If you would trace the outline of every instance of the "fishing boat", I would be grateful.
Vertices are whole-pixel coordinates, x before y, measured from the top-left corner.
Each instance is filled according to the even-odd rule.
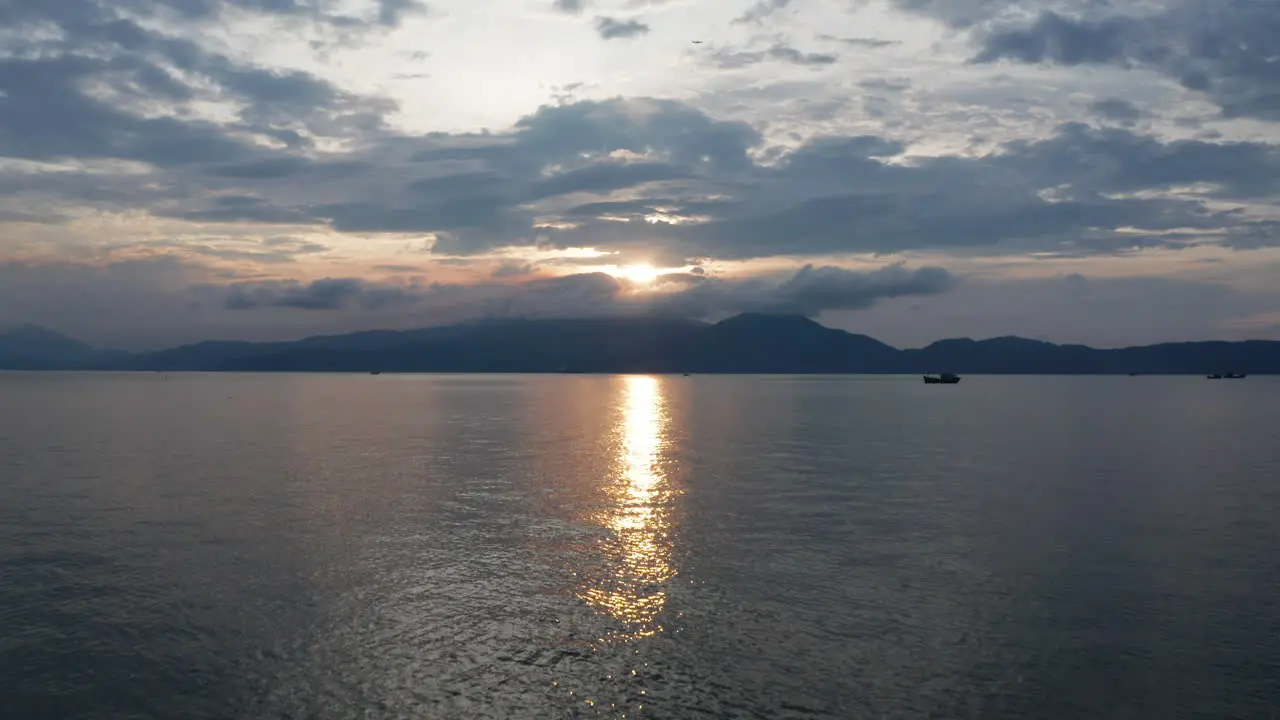
[[[925,384],[955,384],[959,383],[961,379],[958,375],[951,373],[943,373],[936,375],[925,374],[923,377]]]

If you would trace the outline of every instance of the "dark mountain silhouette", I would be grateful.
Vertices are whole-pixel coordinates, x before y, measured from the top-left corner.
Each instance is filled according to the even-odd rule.
[[[806,317],[742,314],[705,328],[692,356],[682,363],[695,372],[832,373],[847,372],[892,372],[899,351],[870,337],[825,327]]]
[[[71,369],[108,363],[121,356],[117,353],[97,350],[84,343],[48,329],[32,325],[24,325],[0,333],[0,369]]]
[[[866,336],[829,328],[802,316],[743,314],[714,324],[669,317],[643,317],[537,320],[494,320],[409,331],[374,331],[265,343],[211,341],[143,354],[106,353],[48,330],[28,326],[0,335],[0,369],[84,369],[202,371],[469,372],[677,372],[718,373],[905,373],[948,372],[978,374],[1206,374],[1211,372],[1280,373],[1280,342],[1266,341],[1177,343],[1117,349],[1098,349],[1010,337],[983,340],[947,339],[919,349],[899,350]]]

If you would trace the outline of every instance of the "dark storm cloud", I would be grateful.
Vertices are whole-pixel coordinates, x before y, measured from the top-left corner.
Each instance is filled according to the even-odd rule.
[[[646,23],[636,19],[629,19],[623,20],[611,17],[604,16],[595,18],[595,29],[600,37],[607,40],[633,38],[647,33],[651,30]]]
[[[1089,16],[1079,17],[1047,10],[1030,22],[999,22],[979,34],[982,47],[974,59],[978,62],[1008,61],[1070,65],[1106,64],[1154,70],[1177,80],[1186,88],[1205,93],[1228,116],[1249,116],[1273,120],[1280,119],[1280,3],[1270,0],[1168,0],[1156,11],[1142,15],[1120,14],[1123,8],[1116,4],[1110,16],[1096,11]],[[1108,8],[1099,2],[1088,7]]]

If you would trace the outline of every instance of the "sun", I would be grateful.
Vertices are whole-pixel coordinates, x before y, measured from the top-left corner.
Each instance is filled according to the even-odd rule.
[[[634,283],[642,285],[649,285],[660,275],[660,271],[651,265],[642,263],[643,264],[633,264],[619,267],[612,273],[617,277],[628,280]]]

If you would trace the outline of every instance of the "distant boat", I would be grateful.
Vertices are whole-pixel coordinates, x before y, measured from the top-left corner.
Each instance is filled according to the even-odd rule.
[[[370,373],[368,374],[375,375],[379,375],[382,373],[379,371],[370,371]]]
[[[927,374],[922,377],[926,384],[958,384],[961,379],[958,375],[950,373],[943,373],[939,375],[931,375]]]
[[[1247,375],[1242,373],[1229,372],[1224,374],[1220,373],[1212,373],[1207,375],[1207,379],[1243,379],[1247,377]]]

